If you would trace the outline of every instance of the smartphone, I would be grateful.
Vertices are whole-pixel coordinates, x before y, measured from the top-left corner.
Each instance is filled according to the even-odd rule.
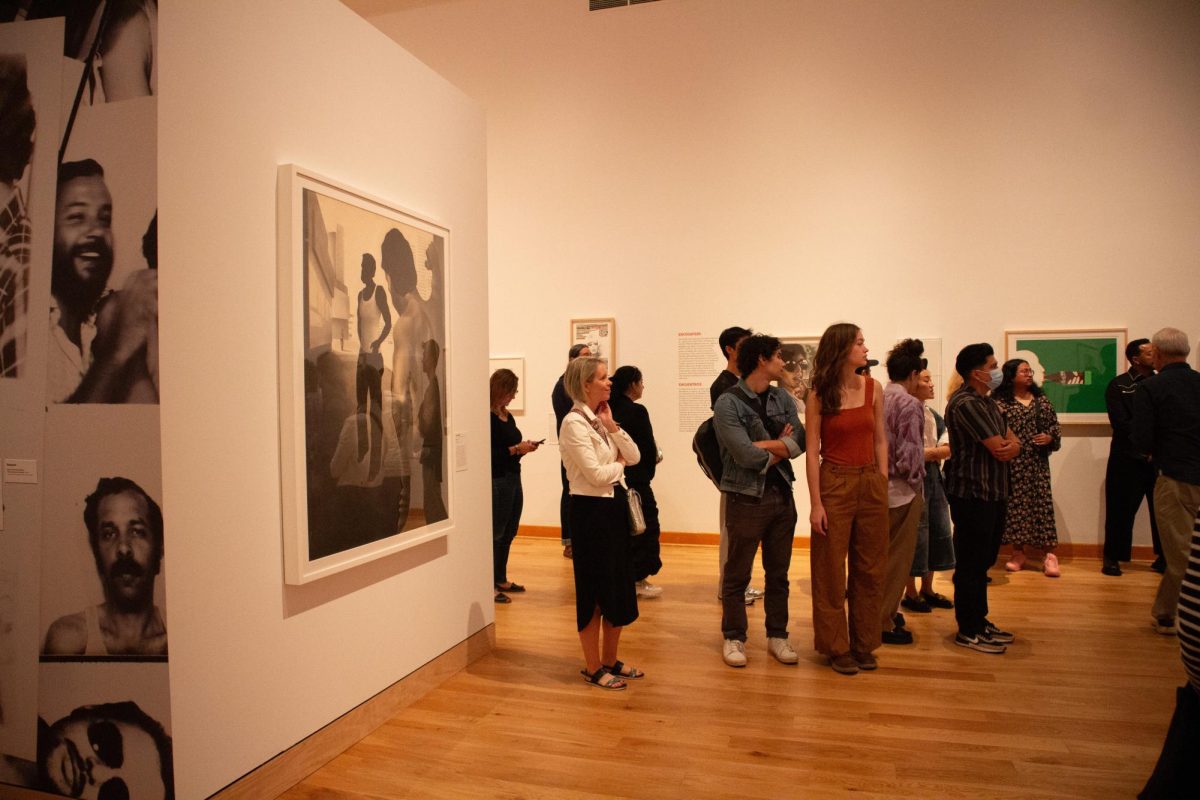
[[[542,439],[534,442],[532,443],[540,446],[546,442],[545,438]]]

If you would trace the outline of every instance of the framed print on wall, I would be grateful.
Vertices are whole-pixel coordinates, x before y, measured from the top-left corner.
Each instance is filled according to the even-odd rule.
[[[1122,372],[1127,328],[1106,329],[1010,331],[1006,333],[1005,360],[1019,358],[1027,361],[1033,369],[1034,378],[1054,407],[1061,424],[1100,424],[1108,422],[1105,400],[1105,393],[1108,383]]]
[[[509,369],[517,376],[517,394],[507,407],[508,411],[514,413],[523,413],[525,409],[523,397],[526,389],[524,370],[524,359],[520,357],[507,357],[503,358],[489,358],[489,376],[499,369]]]
[[[447,464],[449,420],[448,359],[449,230],[423,217],[296,166],[280,166],[278,187],[279,333],[281,457],[285,580],[293,585],[306,583],[440,536],[450,527],[453,491]]]
[[[598,357],[606,360],[610,375],[616,368],[615,356],[616,349],[615,318],[597,318],[593,319],[571,319],[570,324],[570,347],[579,344],[587,344],[594,357]]]

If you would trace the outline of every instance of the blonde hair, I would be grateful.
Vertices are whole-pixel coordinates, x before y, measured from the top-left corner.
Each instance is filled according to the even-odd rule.
[[[593,379],[599,366],[607,362],[603,359],[592,356],[582,356],[573,360],[568,364],[564,377],[564,388],[567,394],[573,401],[586,404],[586,384]]]

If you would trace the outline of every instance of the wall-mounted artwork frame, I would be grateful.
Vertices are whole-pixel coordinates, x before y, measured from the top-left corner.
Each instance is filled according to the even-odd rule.
[[[1104,424],[1108,422],[1104,396],[1108,383],[1122,372],[1127,333],[1125,328],[1100,329],[1034,330],[1006,331],[1005,360],[1020,358],[1029,362],[1034,372],[1034,379],[1045,392],[1062,424]]]
[[[570,320],[570,347],[580,344],[587,344],[593,356],[607,360],[610,375],[616,368],[616,339],[615,318],[603,318],[575,319]]]
[[[295,165],[282,165],[278,174],[278,291],[282,507],[285,582],[305,584],[446,534],[452,523],[453,483],[446,461],[451,418],[448,400],[450,230],[432,220]]]
[[[811,337],[779,337],[782,344],[781,354],[785,363],[783,379],[779,382],[781,387],[785,389],[791,394],[798,404],[800,414],[802,418],[808,392],[811,388],[813,371],[815,366],[815,356],[820,336]]]
[[[515,414],[523,414],[525,409],[524,396],[526,391],[524,363],[523,357],[489,358],[489,376],[499,369],[506,368],[510,370],[516,375],[518,382],[517,394],[507,407],[508,411]]]

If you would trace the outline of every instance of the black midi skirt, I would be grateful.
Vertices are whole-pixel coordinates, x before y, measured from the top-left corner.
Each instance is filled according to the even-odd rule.
[[[592,619],[597,606],[606,622],[617,627],[628,625],[638,618],[636,590],[630,555],[630,537],[626,496],[623,487],[616,486],[613,498],[570,495],[569,516],[573,554],[573,566],[576,594],[577,629],[582,630]]]

